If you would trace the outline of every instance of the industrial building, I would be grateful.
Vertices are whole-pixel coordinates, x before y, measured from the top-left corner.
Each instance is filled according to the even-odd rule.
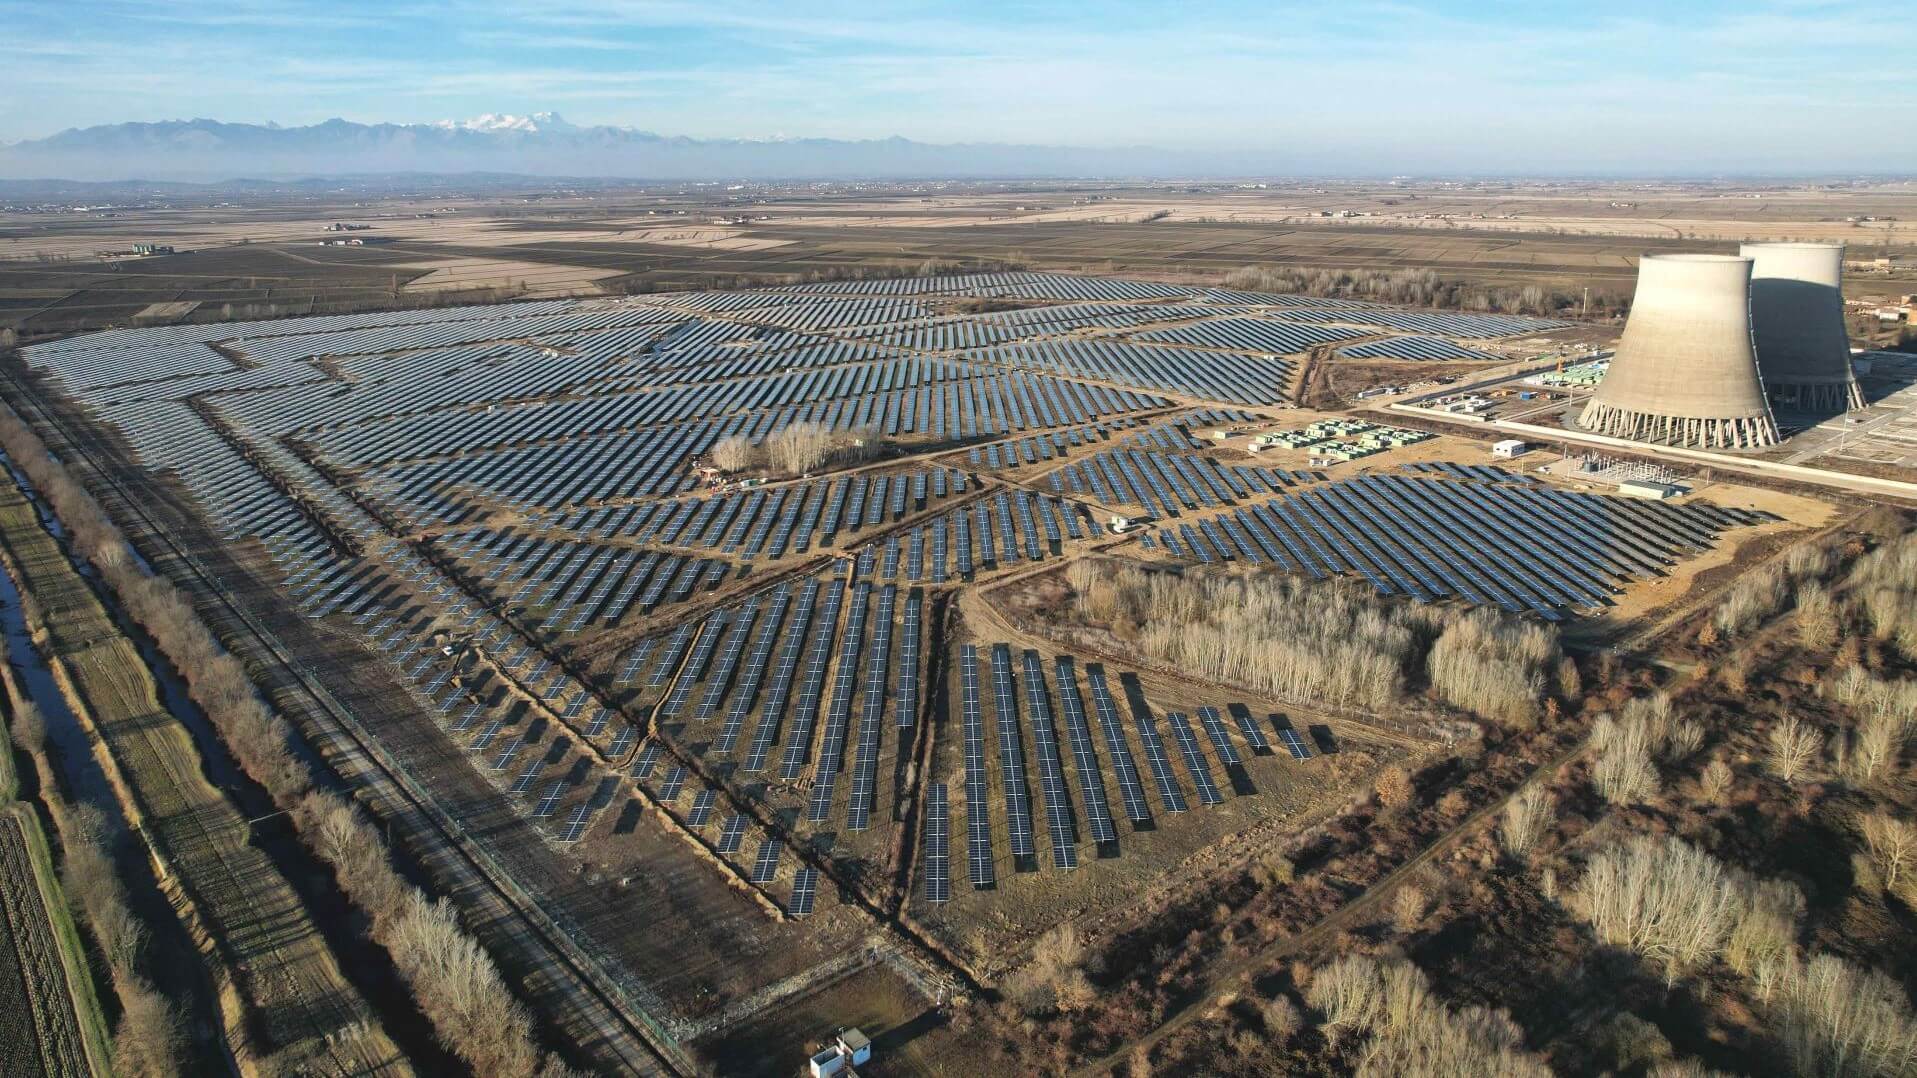
[[[1844,245],[1836,243],[1748,243],[1739,248],[1742,256],[1752,259],[1750,294],[1751,320],[1759,370],[1772,401],[1795,410],[1831,414],[1864,407],[1863,396],[1852,371],[1841,289]]]
[[[1751,325],[1751,257],[1715,254],[1666,254],[1642,256],[1632,310],[1610,366],[1578,420],[1582,427],[1609,436],[1699,449],[1750,449],[1776,444],[1779,434],[1761,379]]]

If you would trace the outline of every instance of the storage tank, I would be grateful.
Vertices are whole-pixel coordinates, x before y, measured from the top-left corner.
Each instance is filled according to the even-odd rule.
[[[1837,243],[1749,243],[1739,248],[1742,255],[1752,259],[1751,317],[1759,370],[1772,399],[1794,410],[1830,414],[1864,407],[1861,391],[1852,370],[1841,289],[1844,245]]]
[[[1659,254],[1641,256],[1632,312],[1610,365],[1578,420],[1580,426],[1604,435],[1661,444],[1706,449],[1749,449],[1775,444],[1779,436],[1759,374],[1750,321],[1751,258],[1712,254]]]

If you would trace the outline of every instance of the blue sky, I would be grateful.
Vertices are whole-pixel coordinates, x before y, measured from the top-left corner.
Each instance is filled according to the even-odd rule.
[[[1624,2],[946,4],[447,0],[432,3],[355,0],[0,0],[0,141],[41,136],[74,125],[197,117],[297,125],[325,119],[408,122],[554,109],[575,123],[610,123],[700,137],[880,137],[1274,153],[1306,172],[1518,171],[1522,172],[1917,171],[1917,76],[1899,46],[1913,26],[1908,5],[1794,0]]]

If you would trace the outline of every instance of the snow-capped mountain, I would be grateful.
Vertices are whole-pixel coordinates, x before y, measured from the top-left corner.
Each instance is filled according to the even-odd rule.
[[[507,114],[486,113],[469,120],[444,120],[435,122],[432,126],[444,129],[484,132],[511,132],[528,133],[578,131],[578,127],[567,122],[555,112],[545,111],[519,116]]]
[[[0,179],[149,180],[217,181],[222,179],[408,172],[440,174],[482,172],[551,176],[647,179],[854,179],[1185,175],[1219,168],[1158,151],[985,144],[928,144],[896,137],[872,140],[782,138],[775,140],[713,139],[663,136],[627,127],[573,125],[551,111],[522,115],[488,113],[468,120],[399,124],[365,124],[336,119],[305,126],[229,123],[209,119],[105,125],[64,131],[46,138],[0,146]]]

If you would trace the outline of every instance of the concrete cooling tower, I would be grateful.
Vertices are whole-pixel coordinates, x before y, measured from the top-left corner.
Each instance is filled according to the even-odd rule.
[[[1775,444],[1779,437],[1760,379],[1752,338],[1749,301],[1752,259],[1739,256],[1705,254],[1665,254],[1642,256],[1632,310],[1610,366],[1578,421],[1584,428],[1610,436],[1669,445],[1709,449],[1753,448]]]
[[[1844,246],[1836,243],[1752,243],[1739,248],[1742,255],[1753,260],[1751,287],[1751,316],[1759,369],[1771,398],[1796,409],[1831,414],[1865,406],[1852,370],[1841,289]]]

